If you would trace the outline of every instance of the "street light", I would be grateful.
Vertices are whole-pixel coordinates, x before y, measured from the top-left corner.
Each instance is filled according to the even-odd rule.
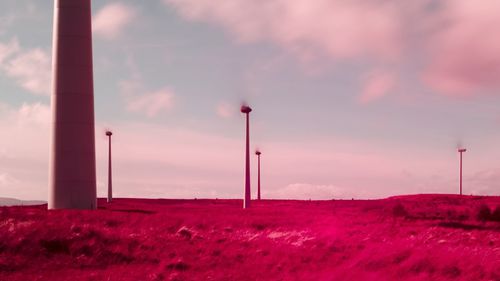
[[[466,150],[465,148],[459,148],[458,151],[460,154],[460,163],[459,174],[459,178],[460,184],[459,182],[460,188],[460,195],[462,195],[462,153],[467,151]]]
[[[257,198],[260,202],[261,198],[261,182],[260,177],[261,179],[260,170],[260,156],[262,153],[258,150],[256,150],[255,154],[257,155],[258,159],[258,191]]]
[[[249,106],[245,105],[241,105],[241,112],[245,114],[246,114],[246,159],[245,180],[245,193],[243,205],[243,208],[249,208],[250,206],[251,195],[250,192],[250,172],[249,139],[249,114],[252,110]]]
[[[111,152],[111,140],[112,132],[108,130],[106,132],[106,136],[108,136],[108,147],[109,145],[108,154],[108,193],[107,202],[111,202],[112,200],[112,171]]]

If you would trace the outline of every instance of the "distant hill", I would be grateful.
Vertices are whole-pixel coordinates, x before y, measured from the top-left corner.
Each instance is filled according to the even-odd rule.
[[[45,201],[37,200],[22,200],[11,198],[1,198],[0,196],[0,206],[18,206],[25,205],[23,206],[34,205],[39,205],[46,204],[46,202]]]

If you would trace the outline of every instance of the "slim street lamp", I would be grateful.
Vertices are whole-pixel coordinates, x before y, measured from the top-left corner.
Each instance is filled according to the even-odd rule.
[[[111,152],[111,140],[112,132],[108,130],[107,132],[106,130],[106,136],[108,136],[108,180],[108,193],[107,202],[111,202],[112,200],[112,171]]]
[[[460,184],[459,182],[460,188],[460,195],[462,195],[462,156],[463,152],[466,152],[466,149],[464,148],[459,148],[458,151],[460,154],[460,163],[459,174],[459,178]]]
[[[260,166],[260,160],[261,160],[260,156],[262,153],[258,150],[256,150],[255,154],[257,155],[258,159],[258,191],[257,198],[260,202],[261,198],[261,183]]]
[[[242,105],[241,108],[241,112],[245,114],[246,114],[246,158],[245,179],[245,193],[244,197],[243,208],[245,209],[250,207],[251,194],[250,193],[250,172],[249,139],[249,114],[252,110],[250,107],[246,105]]]

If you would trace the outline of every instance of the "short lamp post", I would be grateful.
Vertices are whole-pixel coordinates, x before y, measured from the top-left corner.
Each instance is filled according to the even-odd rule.
[[[459,172],[459,181],[460,195],[464,194],[462,192],[462,156],[463,152],[466,152],[466,149],[464,148],[459,148],[458,151],[460,155]]]
[[[111,140],[112,132],[108,130],[107,132],[106,130],[106,136],[108,136],[108,191],[107,202],[111,202],[112,200],[112,169],[111,150]]]
[[[260,202],[261,198],[261,172],[260,174],[261,166],[261,151],[258,150],[254,153],[257,155],[258,159],[258,189],[257,198]]]

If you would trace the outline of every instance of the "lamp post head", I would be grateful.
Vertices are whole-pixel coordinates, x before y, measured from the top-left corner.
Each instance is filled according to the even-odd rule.
[[[106,136],[111,136],[112,134],[112,132],[108,130],[107,132],[106,130]]]
[[[259,156],[261,155],[261,152],[258,150],[254,153]]]
[[[247,114],[251,112],[252,110],[249,106],[245,105],[242,105],[241,107],[241,111],[242,113],[246,113]]]
[[[463,153],[461,152],[466,152],[466,149],[464,148],[460,148],[459,147],[458,152]]]

